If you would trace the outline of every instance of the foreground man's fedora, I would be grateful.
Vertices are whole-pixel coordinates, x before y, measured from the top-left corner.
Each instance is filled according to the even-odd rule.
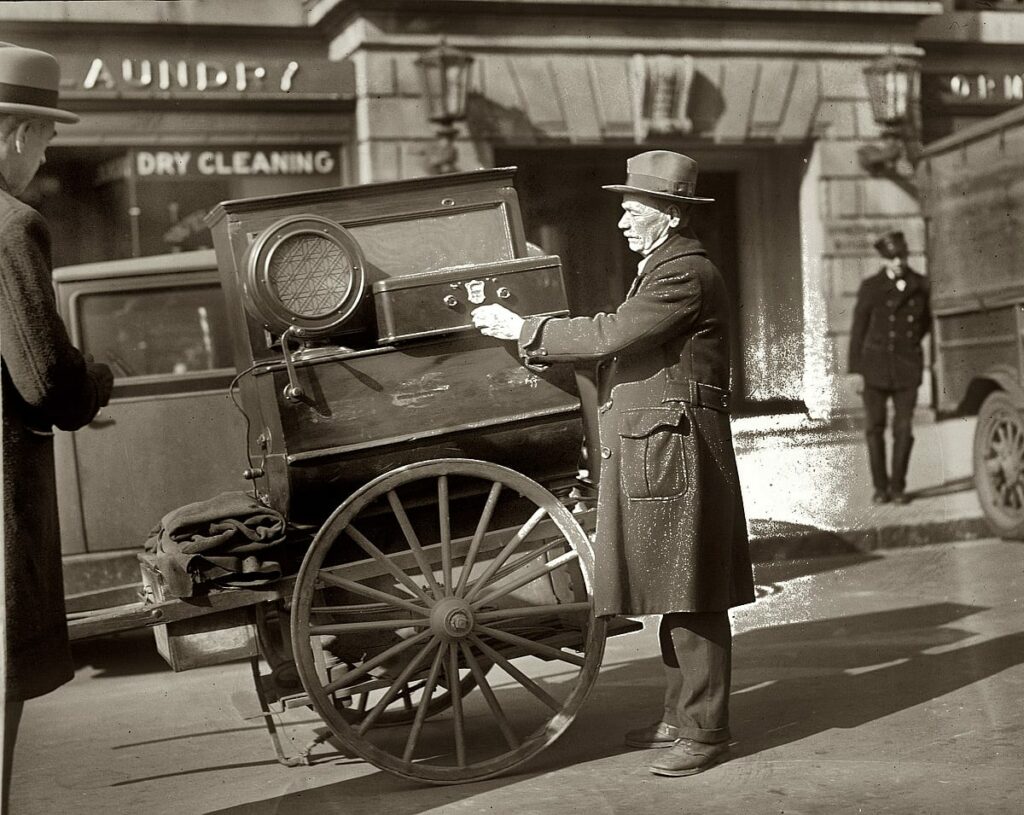
[[[698,171],[697,162],[685,155],[670,151],[656,150],[642,153],[627,159],[627,177],[624,185],[605,185],[603,189],[625,193],[643,194],[667,199],[692,203],[711,203],[714,199],[695,196]]]
[[[48,119],[65,123],[79,122],[79,117],[75,114],[57,107],[60,71],[57,61],[52,55],[35,49],[25,48],[8,43],[0,43],[0,115],[19,115],[28,117]]]

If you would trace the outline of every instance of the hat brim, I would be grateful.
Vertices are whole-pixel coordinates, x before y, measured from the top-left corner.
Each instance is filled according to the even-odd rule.
[[[56,108],[44,107],[26,104],[16,103],[0,102],[0,115],[23,115],[30,118],[48,119],[67,124],[73,124],[80,121],[80,117],[74,113]]]
[[[712,203],[716,199],[710,198],[686,196],[662,192],[654,191],[648,189],[624,185],[604,185],[601,189],[623,193],[631,193],[678,201],[693,203]]]

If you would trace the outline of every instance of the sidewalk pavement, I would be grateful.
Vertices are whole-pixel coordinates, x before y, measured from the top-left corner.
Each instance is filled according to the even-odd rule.
[[[993,535],[983,516],[972,481],[972,441],[975,417],[938,420],[919,417],[914,426],[915,441],[906,485],[913,502],[906,506],[873,504],[865,439],[859,423],[848,421],[824,425],[796,415],[738,418],[733,424],[739,471],[751,534],[751,553],[755,562],[811,557],[988,537]]]

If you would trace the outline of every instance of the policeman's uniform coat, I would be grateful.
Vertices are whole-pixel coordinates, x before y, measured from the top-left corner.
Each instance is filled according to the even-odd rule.
[[[41,215],[9,194],[0,178],[0,354],[2,358],[3,471],[4,504],[3,533],[6,601],[6,687],[9,701],[20,701],[46,693],[73,677],[65,619],[53,449],[52,426],[71,431],[90,422],[107,396],[90,374],[83,356],[72,346],[56,308],[52,284],[49,234]]]
[[[928,279],[908,268],[904,270],[905,287],[901,292],[895,279],[890,279],[884,268],[863,281],[858,292],[851,330],[848,371],[863,375],[865,386],[890,391],[918,387],[922,380],[924,363],[921,342],[931,327],[930,288]]]
[[[627,298],[614,313],[574,318],[529,318],[520,335],[520,351],[527,363],[599,361],[601,473],[598,498],[594,586],[595,612],[600,615],[722,611],[754,600],[745,513],[738,479],[728,413],[729,360],[729,304],[724,281],[695,236],[689,231],[671,236],[648,257]]]

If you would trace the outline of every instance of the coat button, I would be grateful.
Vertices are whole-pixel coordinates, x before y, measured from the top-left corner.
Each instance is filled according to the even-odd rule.
[[[889,316],[889,320],[890,322],[894,322],[896,318],[895,315],[891,314]]]
[[[914,319],[913,315],[908,315],[907,320],[909,322],[913,322],[914,320]]]
[[[889,337],[894,337],[896,336],[895,331],[889,331]]]
[[[895,303],[891,300],[887,300],[886,302],[886,306],[891,308],[894,304]]]
[[[600,450],[600,454],[603,459],[609,459],[611,456],[611,450],[605,446],[601,446]]]
[[[536,356],[545,356],[547,353],[546,349],[542,348],[540,348],[535,351]]]

